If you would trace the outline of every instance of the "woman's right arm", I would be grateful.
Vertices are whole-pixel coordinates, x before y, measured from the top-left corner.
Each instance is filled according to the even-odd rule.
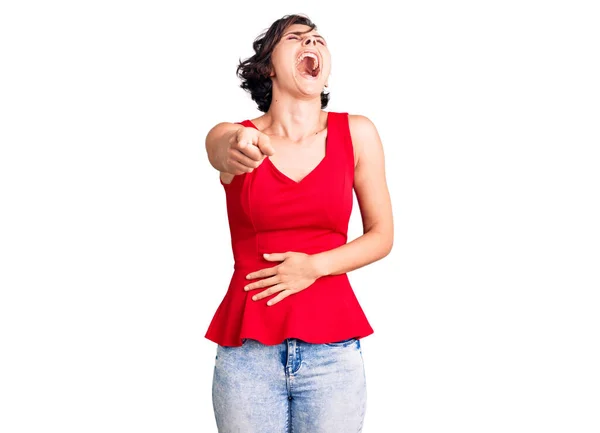
[[[213,127],[208,133],[205,140],[205,144],[210,164],[217,170],[221,172],[227,172],[226,162],[228,157],[228,150],[232,139],[240,129],[244,129],[244,125],[226,122],[221,122]]]

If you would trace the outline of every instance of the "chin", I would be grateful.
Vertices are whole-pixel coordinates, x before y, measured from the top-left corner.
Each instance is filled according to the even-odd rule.
[[[322,81],[320,76],[314,80],[309,80],[302,78],[304,77],[299,77],[295,76],[295,80],[298,88],[306,94],[316,94],[320,95],[322,91],[323,87]]]

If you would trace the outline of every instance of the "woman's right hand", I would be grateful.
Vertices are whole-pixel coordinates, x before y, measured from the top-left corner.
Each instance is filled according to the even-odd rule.
[[[242,126],[230,137],[224,157],[223,166],[226,172],[236,175],[251,172],[260,165],[266,156],[273,156],[274,150],[271,145],[269,136],[252,127],[246,127]]]

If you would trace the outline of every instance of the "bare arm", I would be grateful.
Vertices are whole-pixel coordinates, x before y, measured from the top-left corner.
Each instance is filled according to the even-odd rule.
[[[342,274],[364,266],[385,257],[391,250],[393,243],[393,222],[391,202],[385,175],[385,166],[383,148],[380,138],[375,126],[367,117],[359,115],[349,115],[351,136],[357,158],[355,170],[354,186],[362,217],[364,234],[348,243],[336,248],[312,255],[315,266],[320,276]]]

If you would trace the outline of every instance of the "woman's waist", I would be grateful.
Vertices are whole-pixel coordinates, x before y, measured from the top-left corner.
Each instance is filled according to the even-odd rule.
[[[290,252],[296,252],[308,254],[315,254],[333,249],[345,244],[347,240],[346,235],[338,232],[319,230],[295,230],[293,231],[279,230],[264,232],[258,232],[252,237],[237,241],[232,242],[234,262],[235,262],[234,268],[245,269],[260,266],[265,267],[279,263],[265,260],[263,254],[268,254]]]
[[[281,262],[271,262],[264,260],[265,261],[256,265],[249,263],[238,264],[237,262],[231,277],[228,291],[239,293],[243,295],[247,294],[251,296],[263,291],[274,285],[274,284],[248,291],[244,290],[245,286],[252,282],[257,282],[263,279],[270,278],[273,276],[249,279],[245,277],[250,273],[276,266]],[[303,289],[300,293],[310,290],[314,291],[323,288],[352,289],[347,274],[343,273],[344,274],[328,275],[317,278],[311,285]]]

